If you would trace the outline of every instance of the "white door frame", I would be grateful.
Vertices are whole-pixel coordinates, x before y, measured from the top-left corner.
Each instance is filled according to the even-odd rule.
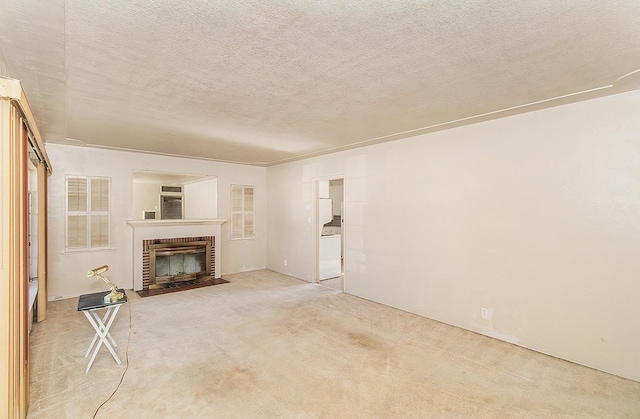
[[[342,266],[344,266],[346,257],[344,231],[344,222],[345,216],[344,212],[345,204],[345,175],[334,175],[330,176],[316,177],[313,182],[314,188],[314,197],[312,205],[313,217],[314,239],[313,276],[312,283],[319,283],[319,257],[320,239],[321,235],[319,222],[319,205],[318,205],[320,197],[319,188],[319,182],[324,181],[339,180],[343,180],[342,204],[341,225],[342,229],[341,242],[341,248],[344,249],[342,255]],[[345,288],[346,276],[343,268],[343,293]]]

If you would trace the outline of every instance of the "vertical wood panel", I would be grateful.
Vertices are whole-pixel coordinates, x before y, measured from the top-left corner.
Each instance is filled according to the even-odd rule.
[[[17,146],[18,150],[16,161],[16,167],[20,174],[18,183],[20,192],[18,213],[19,237],[21,252],[20,258],[21,262],[17,284],[19,289],[20,337],[20,360],[21,364],[20,377],[20,393],[19,398],[21,403],[20,416],[26,417],[29,405],[29,379],[30,355],[29,334],[30,322],[29,315],[30,311],[29,302],[29,269],[30,265],[29,260],[30,255],[29,246],[29,192],[28,169],[29,165],[28,146],[28,130],[21,117],[19,140]]]
[[[11,111],[11,124],[9,136],[9,190],[10,194],[9,203],[9,323],[9,417],[24,418],[28,410],[29,394],[29,371],[28,364],[29,360],[28,307],[29,256],[28,245],[28,198],[27,131],[17,110],[12,106]]]
[[[20,359],[19,316],[19,295],[17,295],[16,278],[19,267],[19,250],[16,231],[20,228],[16,223],[16,198],[18,191],[16,180],[15,162],[16,158],[16,143],[19,119],[17,112],[12,105],[10,113],[9,154],[9,180],[8,184],[9,190],[9,258],[8,262],[9,298],[9,394],[9,418],[19,417],[19,410],[20,402],[19,397],[21,364]]]
[[[10,194],[9,179],[10,171],[9,167],[10,157],[9,149],[10,137],[10,101],[3,99],[0,103],[0,136],[1,140],[0,147],[0,189],[1,193],[0,202],[2,206],[0,230],[1,249],[0,270],[2,277],[0,293],[0,336],[2,340],[0,344],[0,370],[8,372],[7,378],[0,380],[0,417],[13,417],[13,401],[9,383],[13,374],[11,361],[12,345],[11,324],[9,319],[10,309],[10,287],[9,256],[10,245],[9,238],[9,202]]]

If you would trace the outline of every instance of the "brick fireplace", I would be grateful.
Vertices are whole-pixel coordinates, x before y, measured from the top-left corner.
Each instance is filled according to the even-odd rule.
[[[179,248],[180,244],[192,242],[209,241],[211,247],[209,267],[211,278],[220,279],[222,268],[220,255],[224,251],[221,236],[221,226],[228,220],[224,219],[184,219],[182,220],[130,220],[126,222],[133,228],[133,259],[133,283],[135,291],[148,290],[149,284],[148,275],[145,281],[144,276],[149,274],[149,257],[148,253],[151,245],[175,245]]]

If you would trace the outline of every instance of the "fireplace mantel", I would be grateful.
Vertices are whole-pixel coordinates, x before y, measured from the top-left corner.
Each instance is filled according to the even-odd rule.
[[[180,219],[178,220],[128,220],[126,223],[135,228],[138,227],[150,227],[173,226],[200,225],[220,225],[226,222],[228,219]]]
[[[133,228],[133,242],[134,290],[139,290],[143,289],[143,240],[201,236],[214,236],[216,249],[215,254],[215,279],[221,276],[222,268],[220,259],[220,255],[224,250],[222,247],[223,242],[221,236],[221,225],[227,221],[226,219],[187,219],[185,220],[130,220],[126,222]]]

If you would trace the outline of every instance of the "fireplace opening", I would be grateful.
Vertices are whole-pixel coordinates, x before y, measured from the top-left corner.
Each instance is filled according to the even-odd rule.
[[[155,289],[167,287],[179,282],[190,281],[200,279],[211,276],[211,243],[208,241],[192,241],[194,242],[151,244],[149,246],[149,276],[148,289]]]

